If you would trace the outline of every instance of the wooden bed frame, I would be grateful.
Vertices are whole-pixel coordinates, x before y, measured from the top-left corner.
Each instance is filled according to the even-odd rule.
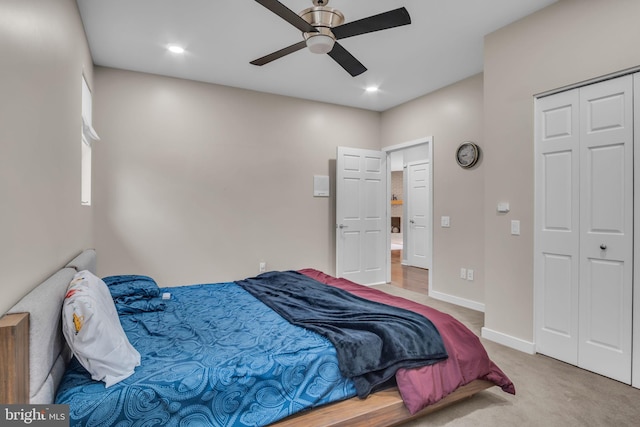
[[[413,415],[406,408],[396,387],[383,390],[370,395],[365,399],[360,399],[356,397],[297,414],[270,425],[276,427],[297,427],[301,425],[314,426],[341,427],[385,427],[396,426],[413,419],[419,418],[444,408],[463,399],[469,398],[479,392],[494,386],[491,382],[483,380],[475,380],[470,383],[459,388],[444,398]]]
[[[29,313],[16,313],[14,314],[7,314],[0,318],[0,362],[0,403],[6,404],[25,403],[29,403]]]
[[[398,425],[413,419],[421,417],[472,396],[481,391],[494,386],[490,381],[476,380],[459,388],[445,398],[413,415],[407,410],[396,387],[376,392],[365,399],[353,398],[302,412],[272,424],[272,426],[283,427],[304,425],[336,427],[340,426],[385,427]],[[0,403],[6,404],[19,403],[43,403],[34,401],[29,389],[31,371],[30,342],[34,339],[30,335],[34,325],[30,323],[30,314],[25,312],[13,312],[0,317]],[[71,262],[67,267],[74,267]],[[60,310],[63,305],[60,300]]]

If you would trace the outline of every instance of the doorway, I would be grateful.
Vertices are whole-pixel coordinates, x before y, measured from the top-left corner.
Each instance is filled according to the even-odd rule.
[[[388,260],[397,267],[399,263],[402,269],[409,270],[418,268],[426,271],[421,274],[426,277],[431,277],[431,255],[433,227],[432,222],[432,177],[431,168],[432,146],[432,136],[394,146],[383,148],[388,157],[387,161],[389,172],[388,186],[389,214],[389,229]],[[392,283],[391,272],[399,269],[388,268],[389,274],[387,282]],[[423,292],[428,293],[428,278],[424,284]]]
[[[380,151],[374,150],[344,147],[337,147],[336,168],[336,276],[347,278],[357,283],[368,285],[391,282],[391,179],[390,156],[397,151],[401,153],[403,166],[415,162],[426,162],[430,164],[432,156],[432,136],[417,140],[384,148]],[[428,248],[427,265],[429,287],[431,283],[432,213],[432,172],[429,166],[428,179],[428,189],[422,192],[424,198],[428,199],[425,205],[429,207],[424,216],[424,221],[427,231],[419,238],[421,247]],[[400,227],[403,231],[403,248],[410,246],[409,230],[406,225]],[[403,204],[403,217],[408,218],[407,204]]]

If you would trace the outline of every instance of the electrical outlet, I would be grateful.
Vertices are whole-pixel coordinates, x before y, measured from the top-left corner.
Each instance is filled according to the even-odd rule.
[[[259,265],[259,271],[261,272],[265,272],[266,270],[266,262],[260,262]]]
[[[467,274],[466,279],[470,281],[473,281],[474,279],[474,270],[472,269],[467,269]]]
[[[467,275],[467,271],[466,268],[461,268],[460,271],[460,278],[462,279],[466,279]]]

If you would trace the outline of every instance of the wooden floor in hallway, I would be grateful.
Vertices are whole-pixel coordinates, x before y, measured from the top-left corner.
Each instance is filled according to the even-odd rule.
[[[401,288],[428,295],[428,270],[416,267],[402,265],[402,250],[391,250],[391,284]]]

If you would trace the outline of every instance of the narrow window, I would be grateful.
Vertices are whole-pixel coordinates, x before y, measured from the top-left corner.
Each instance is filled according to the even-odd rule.
[[[81,204],[85,206],[91,206],[91,196],[92,158],[92,141],[100,139],[92,126],[92,96],[85,78],[82,75],[82,121],[81,144]]]
[[[91,189],[92,149],[90,143],[86,141],[86,140],[83,134],[81,144],[81,204],[85,206],[91,206]]]

